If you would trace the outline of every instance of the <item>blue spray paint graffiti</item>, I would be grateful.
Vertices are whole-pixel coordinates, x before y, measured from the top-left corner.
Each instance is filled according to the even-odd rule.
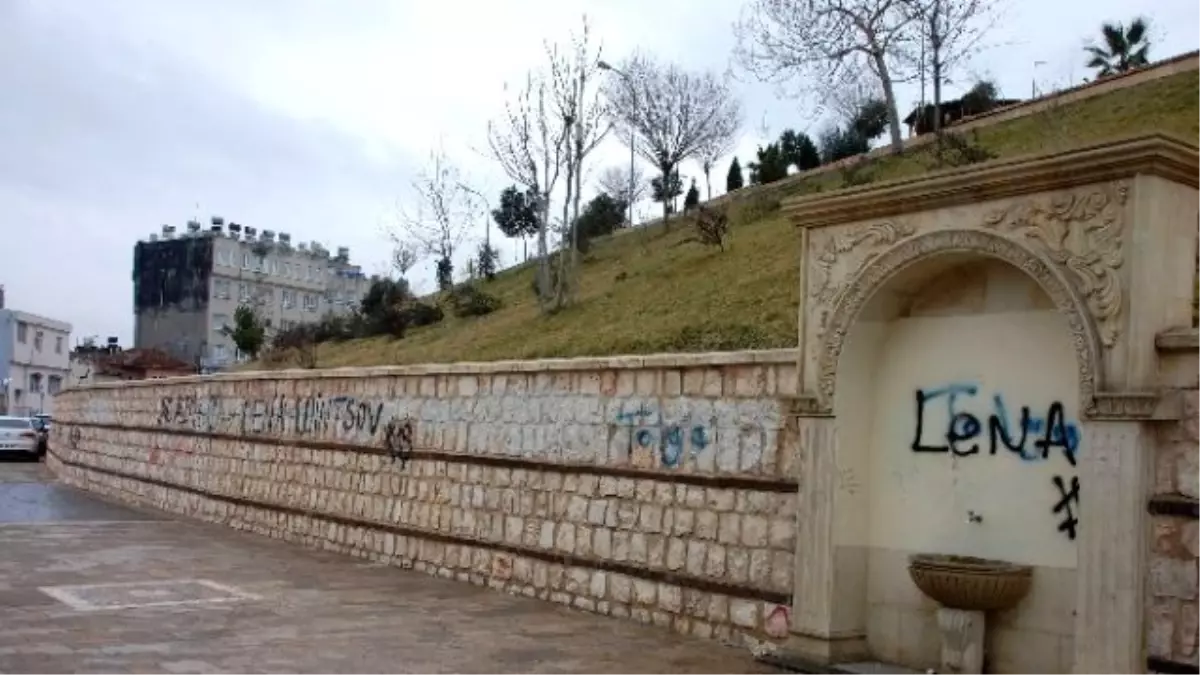
[[[628,451],[631,457],[636,449],[643,449],[656,452],[663,466],[673,468],[678,466],[688,453],[685,446],[690,445],[692,457],[704,451],[714,440],[703,424],[689,425],[686,417],[682,424],[665,424],[660,412],[652,411],[642,405],[636,410],[617,413],[616,423],[630,427]]]
[[[915,391],[916,407],[915,433],[910,448],[915,453],[946,453],[958,458],[978,455],[981,450],[979,439],[986,434],[988,455],[996,455],[1001,446],[1026,462],[1048,461],[1052,451],[1060,452],[1072,467],[1076,466],[1081,437],[1078,425],[1067,420],[1062,402],[1050,402],[1044,417],[1034,416],[1028,406],[1021,406],[1016,424],[1012,424],[1003,396],[997,393],[992,396],[992,413],[986,417],[986,427],[978,415],[960,409],[961,399],[976,397],[980,386],[970,383],[954,383],[942,387]],[[1059,494],[1052,513],[1060,518],[1057,529],[1074,541],[1079,521],[1075,511],[1079,502],[1079,482],[1077,477],[1071,476],[1069,486],[1062,476],[1056,475],[1051,478]],[[943,432],[933,440],[926,439],[926,420],[927,406],[940,404],[943,399],[948,422]]]

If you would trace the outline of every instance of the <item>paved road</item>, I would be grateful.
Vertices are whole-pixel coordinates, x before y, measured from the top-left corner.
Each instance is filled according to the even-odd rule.
[[[569,610],[551,604],[296,546],[211,525],[125,508],[55,484],[41,465],[1,462],[0,467],[0,672],[771,672],[742,650],[678,636],[661,629]]]

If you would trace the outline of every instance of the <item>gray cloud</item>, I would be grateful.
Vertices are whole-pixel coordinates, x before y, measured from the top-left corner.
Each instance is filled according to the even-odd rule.
[[[495,164],[470,149],[484,149],[486,121],[501,112],[503,82],[520,83],[526,69],[541,66],[543,39],[561,39],[587,11],[612,61],[639,49],[698,68],[726,70],[740,1],[523,0],[515,7],[460,0],[419,3],[370,0],[343,3],[315,0],[8,0],[0,3],[0,196],[4,262],[0,276],[11,306],[71,321],[77,335],[114,334],[128,342],[132,332],[130,267],[132,245],[160,225],[214,214],[333,246],[346,244],[369,271],[387,258],[379,232],[429,149],[445,142],[478,189],[492,196],[509,183]],[[1095,0],[1090,3],[1047,3],[1041,0],[1009,0],[1004,21],[946,94],[952,97],[978,74],[993,77],[1004,94],[1024,96],[1035,76],[1043,88],[1077,82],[1085,75],[1081,45],[1104,22],[1147,13],[1155,23],[1155,58],[1197,48],[1198,9],[1194,0]],[[815,132],[821,124],[804,113],[822,101],[781,97],[772,85],[743,81],[737,85],[746,113],[745,138],[738,151],[743,163],[751,157],[763,126],[772,137],[788,127]],[[628,161],[622,139],[614,137],[595,154],[592,172]],[[898,93],[903,108],[917,99],[917,87],[903,84]],[[700,175],[696,166],[684,165],[686,176]]]
[[[182,224],[199,204],[201,218],[213,213],[332,244],[347,243],[364,253],[376,233],[370,226],[390,204],[409,167],[399,155],[382,162],[357,139],[326,123],[304,121],[270,113],[179,60],[147,59],[129,44],[94,31],[8,7],[10,15],[0,28],[0,86],[8,93],[0,114],[0,200],[5,206],[4,282],[10,306],[71,321],[80,333],[131,335],[130,261],[133,242],[165,223]]]

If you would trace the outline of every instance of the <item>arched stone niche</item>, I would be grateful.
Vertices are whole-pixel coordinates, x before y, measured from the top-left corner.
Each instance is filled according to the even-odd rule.
[[[895,289],[894,282],[904,283],[903,275],[921,276],[954,261],[997,260],[1005,262],[1022,271],[1039,286],[1066,321],[1076,365],[1079,400],[1087,406],[1095,396],[1098,370],[1102,367],[1099,342],[1085,303],[1072,286],[1046,261],[1030,249],[1012,240],[990,232],[975,230],[941,230],[906,239],[873,260],[837,301],[819,349],[817,366],[819,395],[824,407],[828,408],[833,402],[840,361],[849,331],[871,301],[875,301],[877,310],[883,300],[879,296]],[[894,306],[897,298],[887,298]]]
[[[993,619],[988,662],[1001,671],[1060,672],[1071,669],[1079,489],[1077,466],[1082,430],[1080,400],[1091,400],[1098,349],[1079,299],[1054,269],[1022,245],[990,232],[944,230],[916,236],[887,250],[864,269],[832,314],[820,362],[834,377],[821,379],[831,405],[837,442],[834,451],[838,480],[833,494],[835,558],[843,572],[836,581],[845,613],[857,616],[872,657],[922,670],[940,666],[934,606],[907,577],[907,560],[914,553],[945,553],[999,559],[1034,566],[1036,585],[1022,605]]]
[[[1035,565],[1035,588],[1020,607],[994,619],[987,649],[994,670],[1124,672],[1145,670],[1146,473],[1154,442],[1153,421],[1174,415],[1157,382],[1153,334],[1189,319],[1196,233],[1196,149],[1158,136],[1050,156],[985,164],[935,176],[796,200],[783,206],[800,228],[802,264],[797,397],[794,407],[800,489],[791,648],[811,659],[840,661],[874,657],[921,669],[936,666],[936,631],[930,630],[934,605],[920,596],[907,577],[906,554],[916,551],[981,555]],[[1024,448],[993,447],[992,424],[1012,431],[1030,428]],[[1033,449],[1029,440],[1053,426],[1072,444],[1070,461],[1060,442]],[[977,431],[946,436],[954,412],[968,413]],[[918,412],[918,391],[925,396],[924,418]]]

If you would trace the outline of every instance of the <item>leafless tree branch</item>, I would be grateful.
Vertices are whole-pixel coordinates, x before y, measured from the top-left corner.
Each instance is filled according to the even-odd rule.
[[[711,172],[718,162],[735,150],[739,135],[740,123],[740,118],[735,117],[726,120],[723,128],[717,129],[700,146],[696,154],[705,176],[707,200],[712,200],[712,193]]]
[[[625,62],[618,71],[621,77],[610,81],[607,91],[614,116],[633,130],[640,141],[636,147],[637,152],[656,167],[666,180],[681,162],[698,154],[705,145],[726,136],[740,126],[741,110],[740,103],[733,95],[727,81],[711,73],[691,73],[673,64],[660,63],[644,55],[637,55]],[[664,222],[669,216],[669,203],[663,202]]]
[[[597,180],[597,185],[601,191],[628,204],[636,203],[646,198],[649,190],[649,181],[641,167],[634,165],[632,181],[628,167],[612,166],[603,170]]]
[[[592,46],[590,24],[585,14],[581,31],[570,35],[568,48],[562,50],[556,45],[546,44],[555,108],[567,134],[567,148],[565,161],[566,191],[562,209],[562,223],[574,223],[579,216],[585,160],[606,136],[612,126],[605,99],[599,87],[595,87],[602,49],[601,45]],[[577,233],[573,227],[568,227],[566,249],[559,258],[559,272],[556,279],[555,309],[562,307],[570,300],[577,260]]]
[[[399,205],[400,225],[403,236],[393,232],[393,243],[397,246],[408,246],[405,256],[433,256],[440,260],[453,260],[454,253],[462,242],[479,208],[471,194],[463,188],[463,181],[459,170],[452,164],[441,149],[430,153],[430,164],[410,183],[414,198],[411,206]]]
[[[981,50],[983,38],[999,19],[1000,6],[995,1],[979,0],[903,0],[903,9],[911,18],[920,42],[921,49],[907,55],[916,64],[923,77],[927,65],[933,86],[934,130],[940,132],[941,118],[942,87],[956,71]]]
[[[488,126],[489,146],[493,156],[512,180],[521,186],[539,196],[537,247],[538,262],[537,281],[539,304],[546,310],[551,295],[547,232],[552,194],[561,174],[566,155],[569,129],[556,114],[553,103],[553,93],[544,76],[530,72],[523,87],[505,102],[505,115],[501,120],[490,122]]]
[[[892,148],[899,152],[902,143],[899,118],[893,85],[902,75],[900,68],[911,61],[903,56],[912,46],[914,17],[903,8],[903,0],[750,0],[735,28],[739,43],[734,56],[741,67],[765,81],[778,82],[798,77],[807,78],[823,87],[826,94],[853,80],[863,70],[869,70],[878,81],[889,110],[889,126]]]

